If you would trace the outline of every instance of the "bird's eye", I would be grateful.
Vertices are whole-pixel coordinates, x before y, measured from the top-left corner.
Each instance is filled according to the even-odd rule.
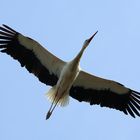
[[[87,44],[88,42],[88,40],[85,40],[84,44]]]
[[[84,42],[84,45],[87,41],[86,39]]]

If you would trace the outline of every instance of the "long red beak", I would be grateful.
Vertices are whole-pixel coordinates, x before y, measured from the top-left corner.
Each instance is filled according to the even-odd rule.
[[[91,41],[98,32],[97,30],[88,40],[89,44]]]

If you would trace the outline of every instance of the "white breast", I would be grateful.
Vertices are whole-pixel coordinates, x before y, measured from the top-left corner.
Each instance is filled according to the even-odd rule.
[[[78,63],[77,65],[73,65],[73,63],[72,62],[74,61],[72,61],[70,62],[68,63],[64,66],[60,75],[60,77],[57,83],[57,87],[58,85],[63,91],[66,90],[66,91],[70,89],[74,81],[78,75],[80,70],[79,67]]]

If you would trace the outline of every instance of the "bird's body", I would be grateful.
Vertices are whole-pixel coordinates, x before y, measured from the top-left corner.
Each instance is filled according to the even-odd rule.
[[[78,75],[80,70],[78,65],[76,66],[73,65],[73,61],[70,62],[66,64],[65,65],[62,70],[60,76],[59,80],[58,80],[56,85],[51,88],[47,94],[46,94],[48,98],[52,103],[51,107],[50,108],[48,113],[47,118],[48,119],[52,113],[52,112],[57,104],[61,106],[66,106],[69,102],[69,91],[74,81]],[[53,103],[54,104],[54,108],[53,105]],[[53,110],[52,108],[53,107]]]
[[[117,82],[110,80],[105,79],[89,74],[83,71],[79,67],[79,63],[83,53],[97,32],[91,37],[85,41],[83,47],[77,55],[73,60],[69,62],[65,62],[55,56],[39,44],[38,42],[19,33],[14,30],[6,25],[3,25],[3,27],[0,27],[0,46],[1,52],[5,53],[11,56],[15,59],[19,61],[22,67],[26,67],[29,72],[34,74],[41,82],[52,87],[47,94],[48,98],[50,99],[52,103],[46,118],[48,119],[57,105],[63,106],[67,105],[69,100],[69,96],[70,96],[79,101],[84,101],[90,103],[90,105],[96,104],[102,107],[107,107],[116,109],[121,111],[125,113],[126,115],[129,114],[133,117],[135,117],[135,115],[140,116],[140,93],[136,91],[130,89]]]
[[[70,62],[68,63],[64,66],[60,75],[60,77],[56,85],[56,86],[58,90],[58,94],[60,90],[60,94],[64,93],[69,94],[69,91],[74,81],[78,75],[80,70],[78,64],[77,66],[73,66],[73,64],[74,63]]]

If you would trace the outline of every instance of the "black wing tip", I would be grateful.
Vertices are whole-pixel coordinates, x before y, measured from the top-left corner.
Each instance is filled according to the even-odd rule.
[[[16,31],[7,25],[6,24],[2,24],[0,27],[0,31],[2,31],[2,32],[10,35],[14,35],[18,32]]]
[[[2,26],[6,28],[15,33],[17,33],[17,31],[16,31],[12,28],[5,24],[2,24]]]
[[[2,44],[6,45],[10,42],[8,41],[12,41],[18,33],[19,32],[17,32],[10,27],[4,24],[3,23],[0,27],[0,45],[4,45]]]
[[[140,108],[140,93],[136,91],[132,90],[130,90],[130,94],[129,101],[127,105],[126,109],[128,113],[129,114],[134,118],[136,118],[136,116],[140,117],[140,112],[139,114]]]
[[[17,38],[17,37],[19,33],[14,30],[10,27],[4,24],[3,24],[1,25],[0,26],[0,52],[10,54],[11,52],[11,45],[18,41]]]
[[[7,25],[6,24],[2,24],[2,26],[6,27]]]

